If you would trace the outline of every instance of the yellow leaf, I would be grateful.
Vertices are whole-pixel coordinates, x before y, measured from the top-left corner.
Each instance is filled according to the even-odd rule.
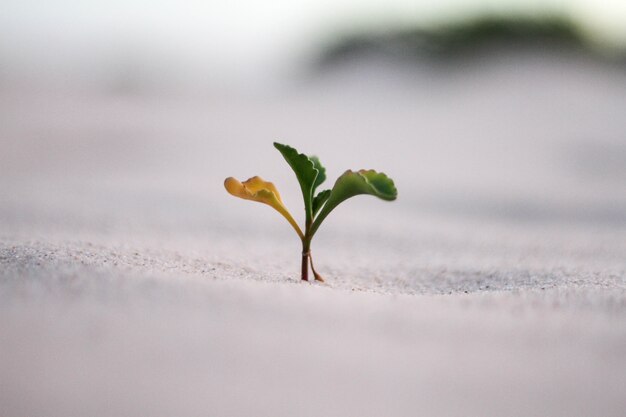
[[[242,183],[233,177],[226,178],[224,185],[227,191],[232,195],[240,198],[263,203],[272,207],[285,217],[295,230],[302,240],[304,237],[302,231],[282,202],[280,195],[273,183],[265,181],[257,175]]]

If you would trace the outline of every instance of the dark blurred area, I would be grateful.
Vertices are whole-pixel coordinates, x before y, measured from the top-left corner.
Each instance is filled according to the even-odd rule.
[[[616,65],[626,70],[626,55],[624,49],[616,48],[609,54],[597,45],[592,45],[580,29],[573,21],[561,16],[511,17],[486,15],[477,18],[437,25],[431,28],[413,27],[345,35],[328,46],[321,54],[317,64],[319,70],[323,70],[355,57],[377,54],[387,59],[419,64],[428,63],[445,67],[463,67],[485,59],[489,56],[498,55],[551,52],[564,55],[576,53],[587,58]]]

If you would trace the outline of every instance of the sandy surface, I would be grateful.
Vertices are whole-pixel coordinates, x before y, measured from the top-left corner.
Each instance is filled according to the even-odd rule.
[[[211,97],[193,100],[95,96],[3,94],[0,98],[0,405],[2,416],[417,416],[622,416],[626,407],[626,93],[626,74],[587,63],[543,59],[497,64],[489,71],[478,68],[462,76],[395,73],[387,80],[369,73],[325,79],[286,95],[259,98]],[[269,209],[229,197],[222,188],[223,177],[261,175],[277,184],[294,215],[300,213],[297,183],[270,143],[277,138],[319,156],[333,178],[348,168],[380,168],[396,180],[400,199],[392,204],[362,197],[339,208],[322,227],[312,249],[327,285],[299,283],[299,242],[285,221]]]

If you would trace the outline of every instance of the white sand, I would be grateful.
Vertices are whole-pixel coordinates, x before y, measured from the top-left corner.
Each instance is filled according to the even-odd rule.
[[[626,75],[587,64],[544,60],[499,65],[488,73],[478,69],[462,78],[428,77],[375,86],[366,73],[340,88],[330,81],[285,97],[190,100],[5,94],[0,99],[0,410],[1,416],[622,416],[626,407],[626,86]],[[276,183],[296,217],[300,217],[299,190],[290,170],[270,144],[275,138],[319,155],[333,178],[348,168],[370,167],[384,170],[395,179],[401,196],[392,204],[361,196],[338,209],[321,229],[312,246],[316,265],[329,282],[324,285],[299,283],[299,242],[284,220],[267,208],[231,198],[222,190],[223,177],[260,175]]]

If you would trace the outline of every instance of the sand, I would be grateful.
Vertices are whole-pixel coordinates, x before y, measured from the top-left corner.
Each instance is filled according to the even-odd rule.
[[[0,96],[0,408],[2,416],[511,416],[622,416],[626,407],[626,212],[625,75],[611,69],[545,58],[495,65],[490,71],[476,70],[462,77],[401,75],[386,83],[368,73],[318,81],[285,94],[247,97],[219,95],[195,99],[8,92]],[[223,178],[259,175],[276,183],[297,219],[302,211],[295,179],[270,142],[279,139],[320,157],[332,179],[348,168],[378,168],[396,179],[400,198],[392,204],[360,196],[336,210],[322,227],[312,246],[317,267],[327,280],[325,284],[299,282],[299,242],[287,223],[268,208],[229,197],[222,188]]]

